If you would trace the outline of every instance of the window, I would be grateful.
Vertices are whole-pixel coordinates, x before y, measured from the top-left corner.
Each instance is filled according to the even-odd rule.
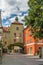
[[[14,33],[15,38],[16,37],[16,33]]]
[[[39,40],[39,43],[42,43],[42,40]]]
[[[19,33],[20,38],[21,37],[21,33]]]
[[[28,35],[29,34],[26,34],[26,38]]]
[[[19,27],[16,27],[16,30],[19,30]]]
[[[16,42],[16,39],[14,39],[14,42]]]
[[[30,31],[30,37],[32,35],[32,31]]]
[[[1,35],[2,35],[1,31],[0,34]]]
[[[32,47],[30,47],[30,54],[32,54]]]
[[[6,40],[5,42],[5,46],[7,44]]]
[[[22,41],[20,38],[20,43]]]
[[[39,47],[39,52],[42,52],[42,47]]]
[[[28,43],[27,39],[25,43],[28,44]]]
[[[32,37],[30,40],[30,43],[32,43]]]
[[[7,38],[8,34],[6,32],[5,34],[5,38]]]
[[[42,49],[42,47],[39,47],[39,49]]]
[[[1,33],[2,31],[2,29],[0,28]]]
[[[5,32],[5,39],[7,37]]]

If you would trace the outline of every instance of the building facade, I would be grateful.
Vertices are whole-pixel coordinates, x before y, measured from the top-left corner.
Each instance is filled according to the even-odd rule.
[[[31,55],[36,55],[38,52],[40,48],[42,52],[43,55],[43,38],[42,40],[36,39],[32,36],[32,33],[29,27],[26,27],[24,30],[24,53]]]
[[[7,48],[7,46],[8,46],[10,42],[9,37],[10,39],[9,34],[10,34],[9,27],[3,27],[3,48]]]
[[[14,21],[16,22],[13,22],[9,28],[7,27],[4,28],[3,26],[3,44],[4,48],[7,48],[8,45],[18,43],[23,43],[23,31],[24,27],[23,24],[18,21]]]
[[[19,23],[17,20],[15,23],[14,21],[11,25],[10,30],[10,43],[12,44],[19,43],[23,43],[23,31],[24,27],[22,23]]]

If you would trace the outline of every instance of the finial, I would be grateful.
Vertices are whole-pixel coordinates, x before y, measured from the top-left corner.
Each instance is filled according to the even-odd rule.
[[[15,20],[18,21],[18,17],[16,17]]]

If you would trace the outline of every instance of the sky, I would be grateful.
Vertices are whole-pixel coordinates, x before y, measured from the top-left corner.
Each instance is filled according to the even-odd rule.
[[[28,0],[0,0],[0,8],[2,12],[1,13],[2,21],[2,25],[8,27],[6,26],[10,26],[12,22],[16,21],[15,20],[15,17],[18,16],[20,22],[23,22],[24,16],[28,14],[28,8],[29,10],[28,3],[27,5]]]

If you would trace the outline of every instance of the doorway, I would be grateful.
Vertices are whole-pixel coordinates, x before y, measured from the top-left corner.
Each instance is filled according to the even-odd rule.
[[[32,47],[30,47],[30,54],[32,54]]]
[[[41,53],[42,55],[42,47],[39,47],[38,49],[40,54]]]

